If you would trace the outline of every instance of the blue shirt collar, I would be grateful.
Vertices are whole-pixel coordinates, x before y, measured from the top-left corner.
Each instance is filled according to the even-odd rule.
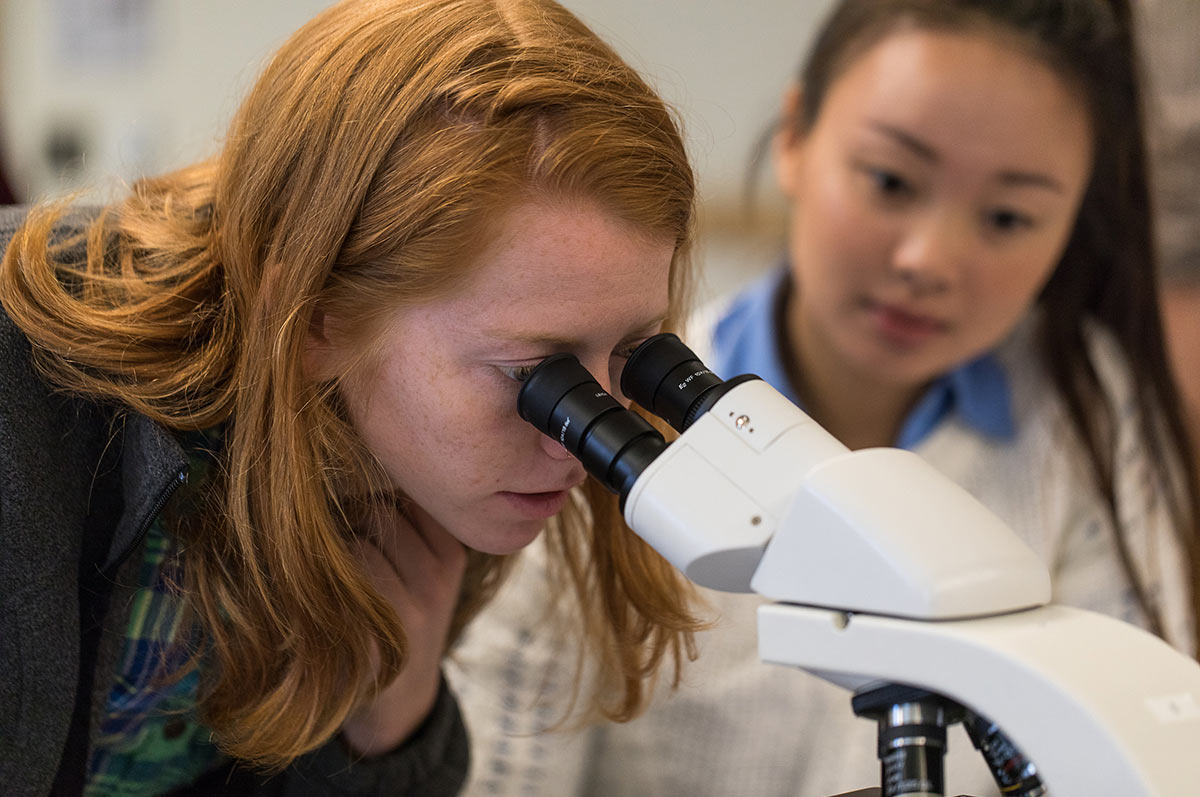
[[[801,404],[784,366],[784,353],[781,345],[779,313],[783,294],[788,284],[789,271],[784,265],[754,282],[739,294],[713,331],[713,370],[724,379],[742,373],[755,373],[795,403]],[[1007,377],[1002,365],[994,353],[987,353],[945,374],[933,382],[904,420],[894,446],[911,449],[919,444],[944,420],[955,415],[967,426],[988,437],[1003,441],[1012,439],[1016,432]]]

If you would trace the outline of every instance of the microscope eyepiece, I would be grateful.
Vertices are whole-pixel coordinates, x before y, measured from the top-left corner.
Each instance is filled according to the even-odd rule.
[[[742,375],[725,382],[712,372],[675,334],[661,333],[645,341],[633,352],[622,373],[621,386],[622,393],[666,421],[677,431],[683,432],[732,388],[748,380],[758,378],[752,375]]]
[[[518,395],[518,411],[521,417],[560,443],[586,467],[587,471],[620,497],[622,505],[634,482],[667,445],[662,435],[641,416],[623,406],[605,390],[573,355],[556,353],[540,362],[527,378]],[[623,393],[682,432],[734,387],[757,376],[743,375],[723,382],[674,334],[664,333],[648,339],[636,349],[623,370],[621,385]]]
[[[640,473],[667,447],[661,434],[642,417],[624,407],[601,387],[583,365],[571,354],[557,354],[547,358],[535,367],[518,394],[518,411],[521,417],[545,434],[555,439],[582,463],[588,472],[621,498],[622,509],[626,497]]]

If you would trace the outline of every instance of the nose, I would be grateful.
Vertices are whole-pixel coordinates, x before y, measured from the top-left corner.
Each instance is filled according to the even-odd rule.
[[[620,373],[613,374],[611,370],[613,361],[606,357],[579,359],[603,390],[620,399],[619,390],[619,384],[614,383],[614,375],[619,382]]]
[[[616,359],[609,357],[599,357],[594,360],[590,359],[586,361],[581,360],[585,366],[603,390],[611,395],[624,406],[628,407],[630,402],[621,391],[620,382],[623,368],[626,363],[626,359]]]
[[[540,443],[543,449],[552,459],[559,460],[572,460],[572,456],[567,450],[558,440],[542,434],[540,436]]]
[[[933,212],[917,220],[905,230],[894,250],[891,263],[893,275],[916,296],[932,295],[943,292],[953,286],[969,254],[972,232],[969,222],[950,212]]]

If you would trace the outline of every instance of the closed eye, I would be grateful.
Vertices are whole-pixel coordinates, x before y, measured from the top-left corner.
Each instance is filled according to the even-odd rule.
[[[650,338],[645,338],[640,340],[626,344],[624,344],[613,351],[613,356],[619,359],[628,360],[639,346]]]
[[[518,383],[523,383],[528,379],[532,372],[536,367],[536,363],[511,366],[496,365],[497,369],[506,377]]]
[[[500,364],[493,365],[504,377],[517,383],[524,383],[539,364],[539,362],[512,365]],[[613,350],[612,357],[618,360],[628,360],[637,348],[649,338],[646,337],[621,345]],[[620,368],[616,368],[619,375]]]
[[[619,400],[623,400],[620,389],[623,372],[627,362],[636,350],[651,336],[624,343],[613,349],[611,356],[610,377],[614,394]]]

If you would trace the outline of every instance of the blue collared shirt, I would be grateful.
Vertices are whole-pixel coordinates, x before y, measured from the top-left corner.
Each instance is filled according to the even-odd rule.
[[[896,447],[910,449],[918,445],[943,421],[955,415],[966,425],[986,436],[1002,441],[1011,440],[1015,435],[1008,382],[1003,366],[994,354],[987,353],[944,374],[931,384],[905,419],[894,443]],[[744,372],[758,375],[795,403],[801,404],[786,373],[780,342],[779,298],[788,285],[788,268],[780,267],[754,282],[738,296],[716,325],[713,335],[713,371],[724,379]]]

